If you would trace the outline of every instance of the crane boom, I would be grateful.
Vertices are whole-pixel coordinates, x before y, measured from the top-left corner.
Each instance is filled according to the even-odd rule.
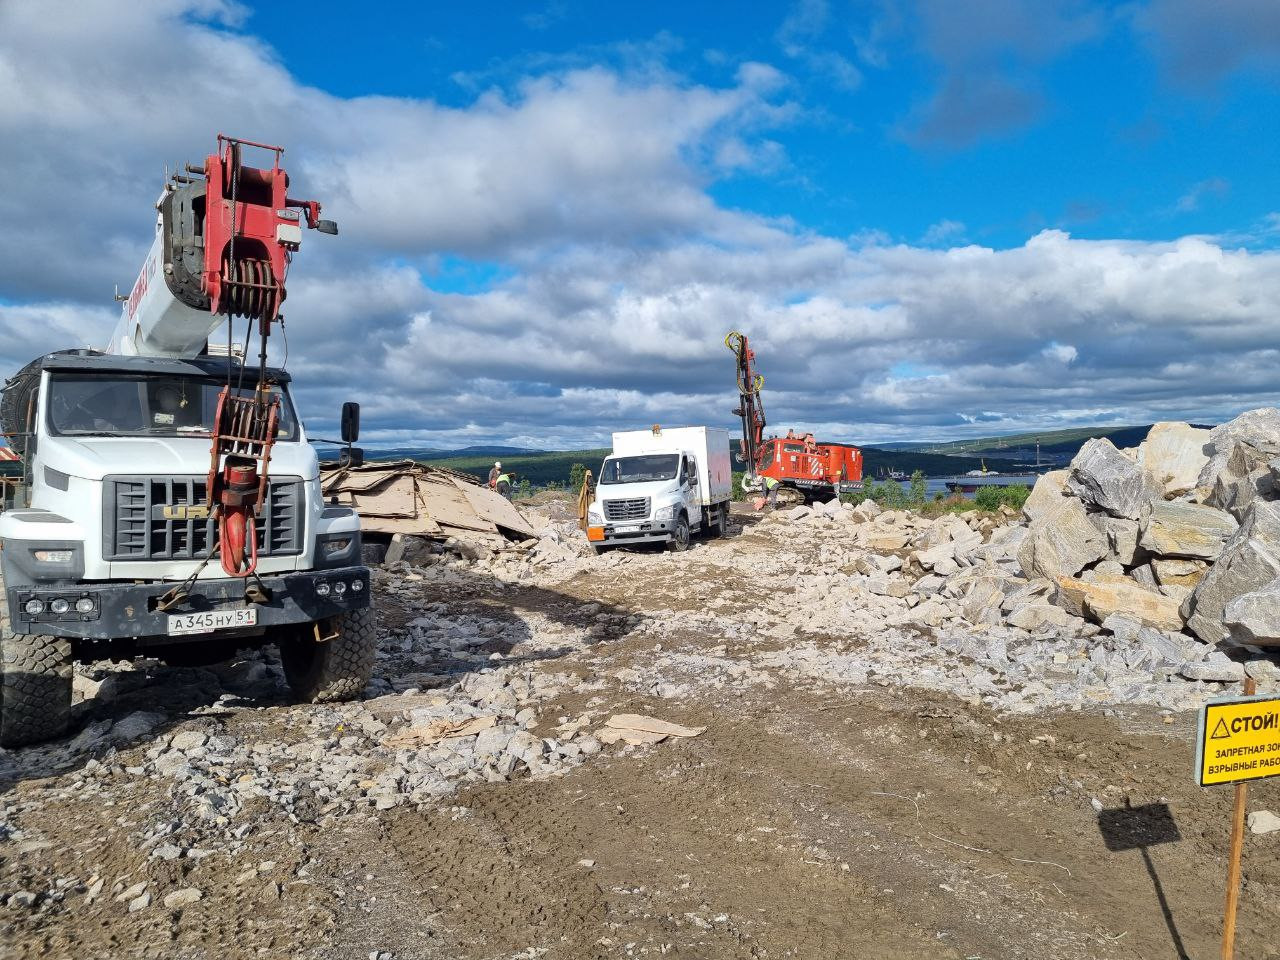
[[[209,335],[226,319],[230,342],[235,317],[247,317],[246,346],[256,320],[260,344],[257,381],[246,386],[242,367],[233,382],[229,342],[227,380],[219,395],[211,434],[210,463],[206,481],[206,504],[217,521],[218,551],[225,574],[238,577],[252,576],[258,563],[256,523],[266,501],[272,448],[279,432],[280,400],[267,381],[267,342],[286,296],[285,281],[292,253],[301,245],[303,223],[324,233],[337,234],[335,223],[319,219],[320,204],[288,198],[289,175],[279,166],[283,148],[218,134],[216,152],[206,157],[203,167],[188,165],[185,174],[173,174],[157,204],[156,236],[109,344],[108,353],[187,359],[207,351]],[[244,146],[266,151],[273,157],[270,168],[249,167],[241,161]]]
[[[285,298],[285,280],[290,259],[301,243],[303,220],[308,227],[332,234],[338,231],[333,222],[319,219],[320,205],[314,201],[299,201],[287,197],[289,177],[279,164],[283,148],[218,135],[218,152],[207,156],[202,167],[188,165],[185,174],[173,174],[157,202],[156,237],[125,303],[107,353],[191,359],[204,351],[210,334],[223,322],[238,316],[258,320],[263,337],[267,336]],[[272,152],[273,162],[270,168],[249,167],[240,161],[243,146]]]

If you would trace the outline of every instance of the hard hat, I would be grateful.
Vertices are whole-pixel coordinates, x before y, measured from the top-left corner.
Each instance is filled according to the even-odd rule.
[[[495,462],[494,466],[500,468],[502,466],[500,462],[496,461]]]

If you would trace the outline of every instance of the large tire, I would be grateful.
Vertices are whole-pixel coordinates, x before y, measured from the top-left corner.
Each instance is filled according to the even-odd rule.
[[[321,643],[315,640],[313,627],[309,624],[279,640],[281,659],[287,681],[296,698],[311,703],[334,702],[354,699],[361,694],[371,677],[377,642],[373,607],[367,607],[322,622],[320,631],[333,630],[337,636]]]
[[[687,517],[682,513],[677,519],[670,543],[670,549],[674,552],[682,552],[689,549],[691,537],[690,529]]]
[[[730,509],[728,504],[722,504],[718,509],[718,516],[714,526],[715,536],[721,538],[726,537],[729,532],[729,523]]]
[[[12,634],[8,627],[7,611],[0,600],[0,664],[3,672],[0,678],[0,745],[12,748],[36,743],[57,737],[65,733],[70,720],[72,693],[73,660],[70,639],[41,635]]]

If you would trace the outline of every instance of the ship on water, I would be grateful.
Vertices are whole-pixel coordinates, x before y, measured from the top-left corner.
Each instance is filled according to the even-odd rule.
[[[972,494],[982,487],[1008,487],[1020,485],[1030,487],[1049,469],[1050,465],[1041,462],[1039,441],[1036,442],[1036,462],[1030,465],[1031,469],[1007,473],[987,469],[984,458],[981,469],[968,471],[965,475],[937,479],[953,494]]]

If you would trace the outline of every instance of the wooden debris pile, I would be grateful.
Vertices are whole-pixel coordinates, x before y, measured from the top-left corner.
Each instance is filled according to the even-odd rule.
[[[538,536],[514,504],[465,473],[405,460],[390,462],[371,462],[358,467],[344,467],[331,462],[321,466],[321,484],[326,501],[354,507],[360,514],[364,533],[426,537],[441,540],[452,538],[500,549],[506,542],[526,540]]]

